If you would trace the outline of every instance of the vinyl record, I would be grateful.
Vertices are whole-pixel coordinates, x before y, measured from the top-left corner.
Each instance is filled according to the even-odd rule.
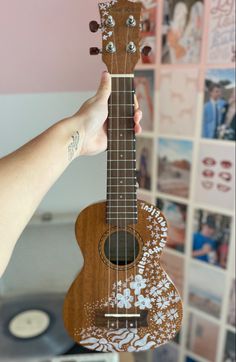
[[[49,294],[47,295],[39,295],[19,297],[12,299],[7,299],[2,302],[0,306],[0,362],[25,360],[29,358],[46,357],[50,357],[64,354],[67,351],[75,344],[68,335],[64,327],[62,316],[62,311],[64,295],[60,294]]]

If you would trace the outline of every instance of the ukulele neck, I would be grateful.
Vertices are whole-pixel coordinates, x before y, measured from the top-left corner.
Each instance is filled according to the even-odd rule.
[[[134,128],[134,76],[112,76],[112,92],[109,100],[108,129],[107,175],[107,223],[118,226],[123,226],[137,223],[137,206],[136,154],[136,142]]]

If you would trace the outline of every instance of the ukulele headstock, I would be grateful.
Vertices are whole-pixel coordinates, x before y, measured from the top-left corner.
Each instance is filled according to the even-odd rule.
[[[113,0],[109,2],[99,3],[99,7],[101,22],[101,26],[95,21],[90,22],[90,31],[95,32],[99,29],[101,29],[102,35],[102,51],[98,48],[90,48],[90,55],[96,55],[102,52],[102,58],[107,67],[108,71],[112,74],[129,74],[133,73],[136,65],[140,58],[141,36],[140,38],[142,2],[133,2],[126,0]],[[143,51],[147,53],[149,47],[144,47]]]

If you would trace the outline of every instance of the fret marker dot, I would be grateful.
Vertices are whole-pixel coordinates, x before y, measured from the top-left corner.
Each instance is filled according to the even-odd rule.
[[[120,181],[120,184],[123,184],[123,181]]]
[[[123,154],[122,155],[121,153],[120,158],[123,158]]]

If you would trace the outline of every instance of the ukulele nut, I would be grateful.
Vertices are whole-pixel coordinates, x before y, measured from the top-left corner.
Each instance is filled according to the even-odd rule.
[[[136,21],[133,15],[130,15],[128,19],[127,20],[126,25],[129,27],[135,27],[136,25]]]
[[[132,54],[136,52],[137,50],[137,48],[134,42],[130,42],[127,46],[127,51],[128,53],[132,53]]]
[[[115,21],[111,15],[109,15],[106,21],[106,25],[109,27],[114,27],[116,23],[115,22]]]
[[[112,54],[116,52],[116,48],[113,42],[109,42],[106,47],[106,50],[107,52]]]

